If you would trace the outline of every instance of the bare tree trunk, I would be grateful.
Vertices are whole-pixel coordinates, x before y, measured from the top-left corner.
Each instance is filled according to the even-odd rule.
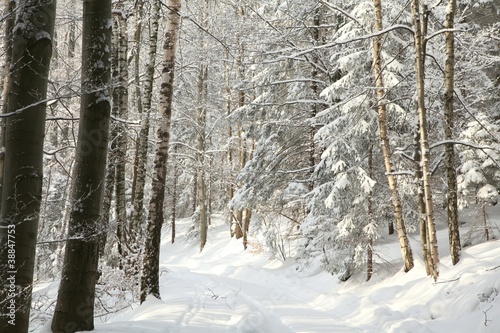
[[[0,278],[4,287],[0,288],[0,331],[7,333],[23,333],[29,330],[31,300],[38,226],[42,192],[43,164],[43,150],[46,110],[47,83],[52,52],[56,6],[55,1],[44,1],[26,0],[19,3],[16,33],[12,37],[12,54],[7,91],[7,106],[3,113],[15,113],[6,119],[5,128],[5,163],[1,210],[0,231]]]
[[[404,269],[406,273],[413,268],[414,264],[412,251],[408,239],[404,222],[400,196],[396,177],[393,175],[394,171],[390,144],[388,136],[387,123],[387,116],[384,85],[382,73],[381,44],[382,36],[375,36],[373,44],[374,74],[376,82],[377,106],[379,118],[379,131],[381,143],[381,147],[389,185],[391,191],[396,227],[402,255],[404,262]],[[381,0],[374,0],[375,12],[375,30],[380,32],[383,28],[382,21]]]
[[[367,270],[366,281],[370,280],[373,274],[373,239],[370,235],[368,239],[367,250]],[[374,146],[370,145],[368,155],[368,169],[370,178],[373,179],[373,147]],[[373,200],[371,192],[369,195],[367,205],[368,203],[367,210],[369,223],[373,223]]]
[[[244,212],[243,231],[243,245],[245,250],[247,249],[248,241],[248,235],[251,218],[252,214],[252,210],[250,209],[245,209]]]
[[[227,202],[233,199],[234,193],[233,166],[233,161],[232,138],[233,133],[231,124],[229,121],[227,131],[228,138],[227,143],[227,163],[228,169],[227,173],[228,177],[228,183],[226,189],[227,198]],[[226,98],[226,115],[228,118],[231,114],[231,90],[229,80],[229,71],[227,67],[227,62],[224,62],[225,81],[226,87],[225,86]],[[234,232],[233,228],[234,222],[234,212],[231,207],[229,210],[229,220],[228,218],[229,225],[230,237],[234,237]]]
[[[109,136],[110,146],[107,158],[107,162],[103,203],[103,207],[100,221],[101,231],[99,237],[99,256],[102,257],[104,253],[107,241],[108,235],[110,231],[109,223],[111,216],[111,211],[113,198],[116,193],[115,189],[116,185],[117,156],[118,146],[118,128],[119,124],[112,122]],[[118,89],[120,68],[119,67],[119,23],[115,16],[113,19],[111,43],[111,91],[113,103],[111,112],[114,117],[118,118],[120,107],[120,90]],[[121,255],[121,245],[118,238],[118,250]],[[118,226],[117,231],[117,235],[120,239],[120,230]],[[115,199],[115,208],[116,206],[116,197]]]
[[[162,81],[160,93],[160,118],[158,121],[158,143],[155,156],[152,195],[149,208],[148,223],[143,264],[143,268],[141,284],[141,304],[149,294],[160,299],[159,286],[159,253],[161,237],[161,229],[163,221],[163,207],[165,195],[165,188],[167,169],[168,150],[170,135],[170,129],[172,109],[175,60],[175,56],[180,20],[180,16],[181,0],[168,0],[168,23],[165,36],[162,77]]]
[[[208,89],[207,83],[208,77],[208,67],[204,62],[200,66],[200,70],[198,82],[198,92],[199,96],[197,121],[198,125],[197,136],[197,167],[198,203],[200,222],[200,251],[202,251],[207,241],[207,236],[208,226],[206,188],[205,171],[205,151],[206,147],[205,145],[206,135],[205,131],[206,121],[206,101]]]
[[[432,262],[430,266],[433,278],[437,280],[439,273],[438,267],[439,263],[439,258],[435,224],[434,211],[431,188],[431,172],[429,164],[430,153],[427,135],[427,123],[425,103],[424,79],[425,43],[425,33],[427,25],[427,5],[423,4],[424,22],[421,21],[421,13],[418,0],[413,0],[412,5],[414,29],[415,31],[415,40],[417,87],[417,103],[420,126],[420,139],[422,159],[421,161],[422,169],[422,174],[426,212],[427,230],[427,235],[429,238],[430,251]]]
[[[484,229],[485,241],[489,241],[490,239],[489,233],[489,229],[487,221],[486,205],[484,202],[482,205],[483,221]]]
[[[116,91],[117,101],[117,114],[116,125],[117,131],[115,156],[116,156],[115,164],[116,170],[115,188],[116,192],[115,196],[116,206],[115,205],[117,224],[118,248],[122,262],[127,255],[127,240],[126,199],[125,194],[126,188],[125,183],[126,179],[125,168],[126,164],[127,142],[127,128],[126,121],[128,118],[128,63],[127,58],[128,48],[127,19],[124,15],[123,9],[123,4],[119,3],[120,14],[116,15],[117,25],[117,40],[118,56],[117,61],[118,75],[114,91]]]
[[[2,14],[5,19],[5,25],[4,29],[5,33],[4,38],[4,50],[5,54],[4,58],[4,62],[2,65],[2,71],[0,79],[0,90],[3,94],[2,96],[3,108],[2,113],[5,113],[7,106],[8,82],[9,74],[9,70],[11,62],[12,54],[12,42],[13,33],[12,35],[15,19],[15,14],[14,10],[17,4],[15,0],[4,0],[4,10]]]
[[[87,0],[83,2],[82,63],[82,90],[78,139],[75,164],[75,174],[73,190],[73,207],[69,223],[68,239],[66,246],[65,259],[52,326],[52,332],[72,332],[86,330],[93,330],[95,287],[98,277],[99,233],[101,229],[99,225],[102,204],[109,133],[110,105],[109,83],[110,73],[111,28],[109,24],[111,17],[111,1],[97,0]]]
[[[144,13],[143,6],[144,8],[143,0],[136,0],[135,5],[135,15],[131,16],[133,17],[135,29],[134,34],[134,38],[132,47],[134,64],[134,92],[135,106],[140,120],[143,116],[143,108],[140,73],[141,69],[140,56],[141,50],[142,28],[144,17]],[[138,156],[141,152],[140,141],[140,133],[135,139],[135,154],[132,179],[132,191],[131,202],[134,203],[136,191],[137,181],[138,165],[137,167]],[[131,218],[129,224],[129,228],[133,226]]]
[[[1,79],[1,85],[3,109],[0,111],[4,114],[7,113],[9,88],[9,70],[12,60],[13,30],[15,19],[15,14],[14,10],[17,4],[15,0],[5,0],[5,9],[4,13],[5,21],[5,29],[4,44],[5,56],[3,66],[3,75]],[[4,170],[5,148],[5,118],[1,118],[0,121],[1,126],[0,137],[0,199],[2,195]],[[0,201],[0,207],[1,205],[1,199]]]
[[[422,255],[425,265],[427,275],[431,275],[431,269],[430,265],[431,261],[429,247],[429,242],[427,230],[426,211],[424,193],[422,178],[421,158],[420,143],[420,134],[419,132],[420,126],[419,123],[414,136],[414,141],[415,149],[413,157],[415,165],[415,181],[417,189],[417,203],[419,215],[419,219],[420,237],[421,243]]]
[[[243,121],[241,116],[238,125],[238,132],[239,172],[243,169],[246,163],[247,154],[246,149],[246,141],[243,135]],[[243,64],[244,57],[245,51],[243,43],[238,39],[237,43],[239,47],[239,56],[237,59],[238,77],[241,83],[243,82],[245,75]],[[235,235],[236,239],[241,239],[244,235],[244,229],[243,210],[239,209],[235,213],[236,224],[235,227]],[[238,107],[242,108],[245,104],[245,91],[241,88],[238,92]],[[243,15],[241,8],[238,15]]]
[[[133,196],[134,197],[133,204],[134,205],[129,229],[137,234],[137,239],[140,240],[143,234],[142,227],[144,223],[144,191],[146,180],[146,170],[148,151],[148,142],[150,123],[150,116],[154,78],[154,73],[156,58],[158,35],[158,24],[160,12],[159,6],[161,0],[154,0],[152,3],[150,21],[148,60],[146,70],[146,75],[144,80],[143,107],[144,112],[141,119],[141,126],[138,143],[136,149],[138,152],[137,157],[135,162],[137,173],[135,177],[136,181]]]
[[[172,222],[171,239],[172,245],[175,241],[176,233],[176,220],[177,208],[176,210],[177,202],[177,195],[178,190],[177,179],[179,177],[179,173],[177,164],[173,163],[173,183],[172,188],[173,186],[172,195]],[[173,149],[174,153],[175,154],[177,146],[174,145]]]
[[[445,145],[445,163],[447,182],[448,187],[447,194],[447,213],[449,233],[449,238],[450,252],[453,265],[458,264],[461,246],[460,241],[457,200],[457,181],[455,157],[454,144],[450,142]],[[454,96],[454,67],[455,63],[454,46],[454,33],[450,31],[445,32],[447,58],[445,62],[445,84],[444,119],[444,126],[445,140],[450,141],[453,139],[454,116],[454,108],[453,104]],[[454,25],[454,19],[456,8],[456,0],[449,0],[447,8],[445,27],[447,29],[453,29]]]
[[[316,163],[316,146],[315,142],[316,128],[313,124],[309,130],[309,157],[308,159],[310,171],[309,170],[310,180],[308,186],[309,191],[312,191],[314,187],[313,176]],[[314,13],[312,33],[314,44],[316,46],[323,44],[320,32],[321,18],[321,14],[324,9],[322,6],[318,5]],[[319,95],[321,92],[318,82],[318,77],[319,73],[317,67],[313,65],[311,75],[311,88],[313,95],[313,99],[319,99]],[[310,112],[309,118],[314,120],[319,110],[319,104],[314,103]],[[317,55],[313,53],[313,61],[315,64],[319,60]]]

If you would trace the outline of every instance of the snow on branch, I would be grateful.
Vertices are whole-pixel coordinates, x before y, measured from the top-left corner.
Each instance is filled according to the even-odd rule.
[[[344,40],[337,40],[333,42],[325,44],[320,45],[303,50],[291,56],[292,57],[297,57],[313,52],[313,51],[331,47],[350,43],[362,40],[369,39],[380,36],[392,31],[400,29],[406,30],[413,34],[414,34],[414,30],[410,27],[406,25],[402,24],[398,24],[379,31],[359,36]]]
[[[470,142],[455,140],[444,140],[433,144],[428,147],[431,149],[447,144],[451,143],[457,145],[462,145],[472,147],[472,148],[484,150],[485,149],[493,150],[497,150],[498,149],[488,146],[483,146],[475,144]]]
[[[433,38],[443,33],[450,32],[465,32],[464,30],[458,29],[450,28],[448,29],[444,29],[437,31],[430,35],[425,37],[425,40],[428,41]]]
[[[323,0],[319,0],[319,2],[325,5],[331,9],[337,11],[341,13],[356,23],[361,27],[364,28],[364,26],[354,17],[339,7],[328,2]]]

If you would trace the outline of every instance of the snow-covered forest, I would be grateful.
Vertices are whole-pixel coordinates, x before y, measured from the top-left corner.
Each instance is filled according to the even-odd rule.
[[[500,331],[498,294],[500,271],[498,198],[500,187],[500,131],[499,56],[500,0],[224,0],[0,0],[0,31],[3,47],[0,53],[1,128],[0,147],[0,332],[109,332],[493,332]]]

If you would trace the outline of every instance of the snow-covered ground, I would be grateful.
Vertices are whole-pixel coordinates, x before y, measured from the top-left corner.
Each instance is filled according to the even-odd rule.
[[[411,236],[416,265],[409,273],[403,273],[396,236],[385,237],[377,247],[377,271],[370,282],[364,282],[361,274],[344,283],[339,282],[337,278],[314,268],[299,273],[292,259],[286,262],[269,261],[266,255],[251,247],[244,252],[241,241],[229,238],[229,231],[221,218],[216,218],[209,231],[209,239],[205,250],[200,254],[196,244],[189,245],[184,242],[188,221],[181,221],[178,225],[179,233],[175,244],[170,243],[170,235],[165,231],[161,252],[161,300],[150,298],[142,305],[135,305],[114,315],[96,319],[96,332],[119,333],[192,333],[253,332],[272,333],[305,332],[309,333],[364,332],[425,333],[500,332],[500,253],[500,241],[495,240],[463,249],[459,264],[453,267],[448,254],[446,228],[439,231],[441,257],[440,278],[436,283],[426,275],[419,253],[418,235]],[[37,286],[35,294],[44,295],[48,301],[55,298],[56,283]],[[500,209],[490,210],[492,224],[500,214]],[[463,235],[474,221],[469,221],[463,228]]]

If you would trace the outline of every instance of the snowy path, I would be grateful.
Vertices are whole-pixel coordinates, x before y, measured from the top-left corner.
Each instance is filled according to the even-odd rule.
[[[160,280],[162,300],[148,299],[145,304],[127,313],[114,318],[113,322],[96,327],[97,332],[115,332],[152,333],[161,332],[184,333],[261,332],[284,333],[303,332],[311,333],[340,332],[362,332],[354,328],[343,325],[332,310],[320,306],[325,294],[302,283],[299,272],[278,262],[270,263],[265,257],[252,255],[249,251],[243,251],[241,240],[230,240],[224,224],[219,220],[220,225],[211,226],[209,243],[202,253],[198,253],[197,245],[183,245],[184,237],[177,237],[177,244],[162,243],[162,264],[159,270],[163,272]],[[165,235],[164,240],[170,239]]]
[[[452,266],[448,255],[446,225],[442,224],[438,230],[441,256],[440,277],[437,283],[426,275],[419,253],[418,237],[414,234],[410,237],[414,251],[415,268],[407,273],[403,273],[397,238],[389,236],[376,242],[376,273],[369,282],[364,282],[363,272],[342,284],[337,278],[313,268],[305,272],[296,272],[293,260],[289,262],[269,261],[254,239],[248,250],[244,252],[241,240],[229,239],[227,227],[219,217],[209,229],[209,238],[206,248],[200,254],[197,244],[186,244],[184,232],[189,228],[189,222],[185,220],[178,224],[179,233],[175,244],[170,244],[169,230],[165,230],[161,249],[160,286],[162,300],[151,298],[141,305],[134,303],[132,307],[97,319],[95,331],[103,333],[245,333],[434,333],[450,332],[459,333],[500,333],[500,239],[464,248],[458,265]],[[55,301],[58,282],[37,285],[36,298]],[[493,225],[500,231],[500,206],[489,210]],[[472,214],[462,231],[464,236],[478,219]],[[46,320],[45,329],[34,329],[36,333],[50,332],[50,320]],[[111,297],[105,300],[112,303],[116,300]]]

